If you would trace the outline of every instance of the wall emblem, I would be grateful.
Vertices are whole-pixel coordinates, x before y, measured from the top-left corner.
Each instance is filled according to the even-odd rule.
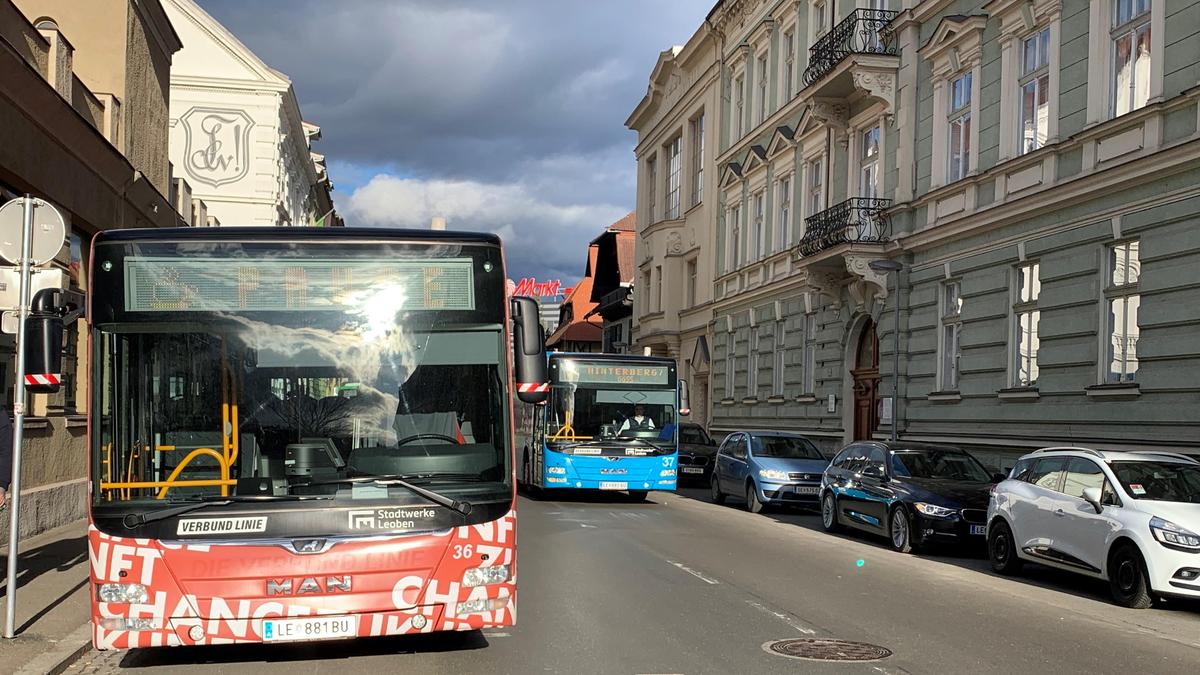
[[[250,162],[250,152],[249,139],[254,123],[246,113],[240,110],[203,107],[193,107],[180,118],[186,137],[184,165],[189,175],[198,182],[215,187],[238,181],[248,174]]]

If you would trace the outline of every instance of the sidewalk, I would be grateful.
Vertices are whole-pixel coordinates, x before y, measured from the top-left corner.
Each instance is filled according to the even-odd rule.
[[[58,672],[81,654],[90,643],[90,633],[87,628],[89,607],[86,521],[79,521],[22,541],[19,550],[16,637],[11,640],[0,639],[0,675],[17,672],[48,673]],[[6,581],[2,569],[7,563],[8,550],[6,545],[0,549],[0,630],[3,626],[3,609],[7,594]]]

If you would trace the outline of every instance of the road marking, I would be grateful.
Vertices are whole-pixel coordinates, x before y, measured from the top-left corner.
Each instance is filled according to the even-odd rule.
[[[668,560],[667,562],[681,570],[686,572],[711,585],[718,585],[720,582],[690,568],[680,563]]]
[[[585,528],[595,528],[596,526],[585,523],[579,523],[580,527]]]
[[[816,631],[800,623],[790,615],[785,613],[776,611],[752,600],[746,600],[746,603],[753,607],[782,621],[798,632],[808,635],[816,635]]]
[[[491,638],[502,638],[511,637],[511,633],[505,632],[484,632],[485,636]]]

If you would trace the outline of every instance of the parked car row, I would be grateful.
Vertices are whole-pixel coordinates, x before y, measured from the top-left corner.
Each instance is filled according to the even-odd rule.
[[[744,497],[748,510],[757,513],[776,505],[819,506],[823,528],[830,532],[853,529],[885,537],[895,551],[910,552],[935,542],[985,543],[993,569],[1002,574],[1015,574],[1028,561],[1109,581],[1114,602],[1131,608],[1148,608],[1156,597],[1170,596],[1200,599],[1200,461],[1183,455],[1159,452],[1103,452],[1085,448],[1046,448],[1022,457],[1008,475],[990,473],[973,455],[952,446],[902,442],[866,441],[851,443],[829,460],[803,435],[768,431],[737,431],[726,436],[709,463],[708,483],[714,503],[723,503],[728,496]]]

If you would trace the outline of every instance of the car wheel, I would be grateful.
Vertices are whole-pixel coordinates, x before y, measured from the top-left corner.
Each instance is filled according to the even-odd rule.
[[[1138,609],[1149,608],[1153,603],[1144,561],[1136,546],[1125,543],[1117,546],[1110,555],[1108,572],[1112,596],[1116,604],[1129,608]]]
[[[824,530],[831,533],[840,531],[841,527],[838,516],[836,499],[832,492],[826,492],[822,499],[821,506],[822,525]]]
[[[1023,565],[1023,561],[1018,556],[1013,534],[1008,524],[1002,520],[997,520],[989,526],[987,540],[989,560],[994,571],[1004,575],[1013,575],[1019,573]]]
[[[637,502],[641,502],[645,501],[648,495],[648,491],[644,490],[629,490],[628,494],[632,501]]]
[[[711,499],[714,504],[723,504],[725,500],[726,495],[720,490],[718,478],[715,473],[711,477],[710,483]]]
[[[762,513],[766,505],[758,498],[758,492],[753,481],[747,482],[746,500],[747,510],[756,514]]]
[[[888,530],[890,542],[894,550],[904,553],[911,553],[914,549],[912,526],[906,509],[902,506],[898,506],[891,511]]]

